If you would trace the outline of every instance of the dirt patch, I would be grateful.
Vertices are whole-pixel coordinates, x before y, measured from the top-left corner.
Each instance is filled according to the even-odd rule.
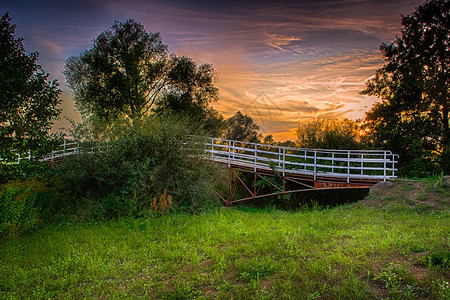
[[[264,290],[269,291],[273,289],[273,278],[271,277],[264,279],[260,282],[261,286]]]
[[[210,258],[206,258],[208,259],[205,259],[201,261],[200,260],[199,266],[202,270],[207,269],[209,269],[213,263],[213,260]]]
[[[428,277],[428,275],[429,269],[418,261],[417,260],[411,261],[400,255],[396,255],[398,256],[393,257],[391,261],[392,263],[396,263],[406,267],[405,268],[410,275],[414,278],[420,281],[426,277]]]
[[[372,295],[376,295],[374,296],[378,299],[385,299],[389,297],[389,292],[385,285],[379,282],[374,280],[370,280],[369,283],[369,290]]]
[[[379,280],[375,279],[380,273],[384,269],[392,264],[398,264],[407,271],[408,276],[415,282],[419,284],[425,281],[432,276],[429,269],[424,265],[414,258],[410,261],[403,256],[399,254],[390,257],[386,259],[375,259],[371,263],[370,268],[372,275],[368,282],[369,290],[376,298],[380,299],[384,299],[390,296],[388,287],[384,283]]]
[[[419,213],[422,212],[450,209],[450,189],[447,185],[447,179],[443,180],[442,178],[434,182],[430,179],[420,180],[398,179],[387,182],[381,182],[372,187],[369,195],[365,200],[361,201],[361,204],[368,205],[380,208],[384,207],[392,202],[408,206],[412,208]]]

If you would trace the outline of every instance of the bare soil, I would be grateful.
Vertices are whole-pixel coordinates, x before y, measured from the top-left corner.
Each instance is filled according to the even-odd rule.
[[[450,209],[450,176],[446,176],[439,179],[433,180],[431,179],[425,180],[398,179],[387,182],[381,182],[371,188],[370,195],[364,200],[360,204],[373,206],[379,208],[386,206],[390,202],[395,202],[401,204],[405,204],[415,209],[419,212]]]

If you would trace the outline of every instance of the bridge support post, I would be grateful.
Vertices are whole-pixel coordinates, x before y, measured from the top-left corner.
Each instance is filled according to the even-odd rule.
[[[228,195],[227,199],[226,206],[231,206],[232,204],[232,195],[233,197],[232,189],[233,189],[232,185],[233,177],[232,179],[233,174],[232,172],[232,168],[230,165],[228,168]]]

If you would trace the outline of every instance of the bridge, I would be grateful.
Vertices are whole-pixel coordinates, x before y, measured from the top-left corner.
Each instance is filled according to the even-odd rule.
[[[395,172],[398,155],[386,150],[349,150],[315,149],[288,147],[215,138],[193,137],[184,145],[195,144],[200,147],[205,158],[218,163],[227,168],[227,193],[218,194],[225,204],[229,205],[248,200],[307,191],[329,189],[367,188],[381,181],[386,181],[396,177]],[[65,140],[59,149],[53,151],[40,160],[44,162],[53,163],[62,158],[82,152],[101,152],[106,148]],[[248,195],[235,197],[236,191],[239,185]],[[265,185],[265,189],[260,187]]]
[[[396,178],[395,174],[398,155],[386,150],[349,150],[315,149],[288,147],[213,138],[205,138],[203,142],[205,157],[211,160],[226,166],[228,170],[228,192],[226,197],[220,196],[226,205],[244,201],[272,196],[315,190],[330,189],[367,188],[381,181],[385,181]],[[272,193],[260,193],[258,181],[263,181],[265,185],[272,187]],[[247,197],[234,197],[238,185],[242,186],[248,192]],[[246,182],[241,176],[247,172],[253,175],[252,183]],[[274,177],[278,178],[278,183],[269,179]]]

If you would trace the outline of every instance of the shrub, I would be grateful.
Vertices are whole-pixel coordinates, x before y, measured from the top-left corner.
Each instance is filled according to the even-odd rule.
[[[0,185],[8,182],[14,180],[23,180],[34,177],[39,176],[50,176],[53,172],[49,165],[43,163],[38,161],[33,161],[23,160],[18,164],[8,164],[0,163]]]
[[[51,219],[56,213],[66,205],[62,200],[64,196],[59,192],[62,188],[60,181],[56,177],[46,178],[39,178],[35,177],[27,180],[17,180],[8,182],[0,187],[0,238],[14,234],[20,234],[28,232],[38,227],[43,224],[45,220]]]
[[[80,198],[94,199],[100,202],[103,207],[105,215],[109,217],[114,217],[122,215],[139,215],[151,212],[155,196],[159,200],[161,195],[170,196],[172,200],[171,208],[195,211],[217,203],[217,197],[214,192],[214,186],[217,179],[218,167],[202,157],[201,149],[195,149],[193,143],[188,143],[191,134],[195,133],[187,121],[174,116],[157,116],[153,115],[136,122],[132,125],[122,126],[113,130],[112,138],[101,151],[83,153],[68,160],[58,167],[58,172],[76,197]]]

